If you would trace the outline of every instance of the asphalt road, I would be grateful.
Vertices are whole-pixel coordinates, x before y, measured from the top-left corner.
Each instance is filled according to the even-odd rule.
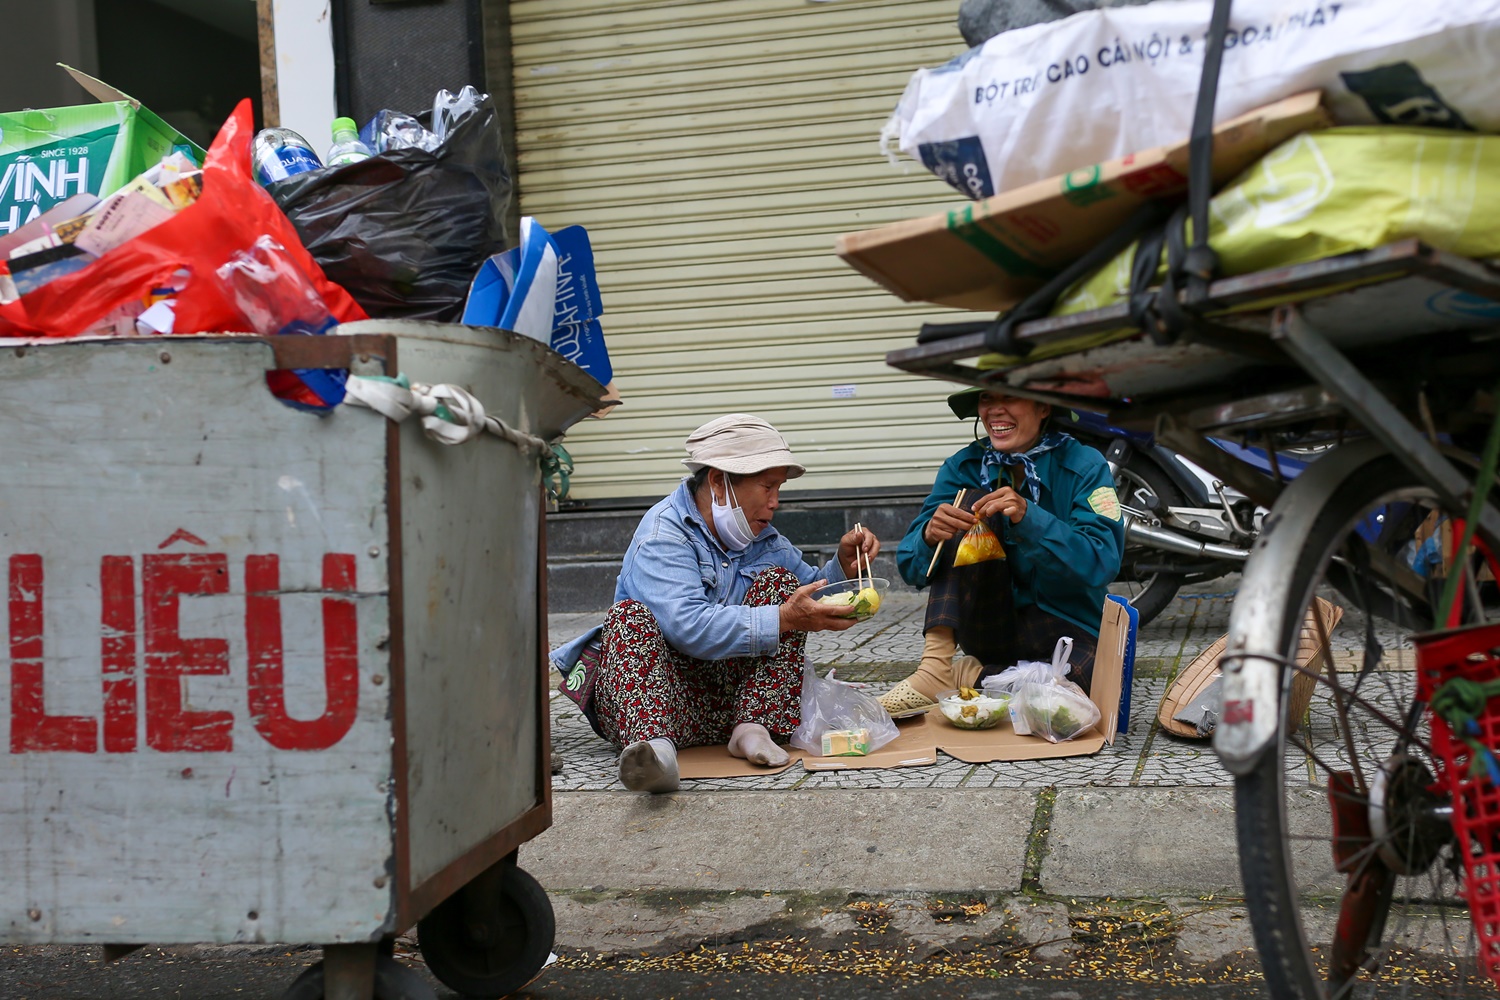
[[[1255,984],[1210,984],[1166,981],[1138,983],[1111,978],[1053,977],[1020,971],[998,979],[972,975],[915,975],[898,977],[820,972],[773,972],[751,967],[707,971],[672,967],[670,961],[657,968],[635,969],[609,965],[553,966],[516,999],[536,1000],[750,1000],[757,997],[778,1000],[874,1000],[911,997],[927,1000],[1010,998],[1042,1000],[1261,1000],[1267,995]],[[316,950],[250,949],[144,949],[108,966],[100,963],[98,949],[51,947],[0,951],[0,996],[7,1000],[277,1000],[296,975],[320,956]],[[440,1000],[453,1000],[456,995],[438,985]]]
[[[873,976],[817,974],[811,976],[757,973],[730,973],[708,976],[669,971],[633,975],[602,970],[561,970],[548,974],[523,996],[543,1000],[562,1000],[690,998],[697,1000],[883,1000],[887,998],[921,998],[927,1000],[992,1000],[1023,998],[1030,1000],[1261,1000],[1269,995],[1250,985],[1160,984],[1133,984],[1110,980],[1065,979],[1051,980],[1014,977],[994,979],[922,977],[905,980],[891,980]]]

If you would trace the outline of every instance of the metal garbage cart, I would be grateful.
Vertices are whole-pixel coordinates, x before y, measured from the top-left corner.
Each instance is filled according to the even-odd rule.
[[[547,347],[507,331],[404,321],[366,321],[325,337],[214,336],[11,345],[0,349],[0,568],[6,575],[0,694],[0,901],[0,941],[12,945],[99,943],[112,955],[142,944],[262,942],[323,945],[325,960],[294,983],[287,998],[430,997],[430,988],[390,957],[389,941],[415,924],[432,972],[461,993],[495,996],[520,986],[544,964],[552,943],[552,913],[544,892],[514,864],[518,847],[551,825],[546,667],[543,446],[599,405],[602,387]],[[400,422],[348,403],[323,416],[289,409],[266,390],[266,370],[322,367],[462,388],[432,420],[483,423],[493,432],[450,447],[431,439],[418,419]]]

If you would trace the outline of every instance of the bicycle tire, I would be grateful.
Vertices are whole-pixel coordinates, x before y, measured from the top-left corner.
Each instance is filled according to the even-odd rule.
[[[1369,994],[1410,996],[1383,992],[1400,969],[1389,959],[1396,949],[1419,949],[1425,942],[1425,926],[1410,943],[1406,927],[1391,931],[1398,890],[1402,894],[1398,916],[1428,922],[1427,909],[1436,909],[1445,948],[1454,941],[1464,942],[1452,959],[1454,975],[1446,980],[1439,977],[1415,995],[1448,996],[1493,995],[1493,986],[1471,976],[1472,938],[1466,911],[1458,908],[1456,880],[1418,897],[1407,884],[1424,879],[1443,880],[1436,852],[1425,868],[1409,875],[1392,872],[1385,878],[1384,904],[1367,904],[1380,912],[1360,913],[1361,900],[1352,898],[1354,877],[1380,877],[1369,857],[1381,858],[1389,843],[1370,835],[1351,876],[1346,869],[1337,913],[1352,909],[1351,927],[1358,929],[1360,918],[1367,918],[1376,943],[1366,952],[1363,938],[1358,953],[1373,969],[1354,969],[1347,978],[1332,968],[1347,963],[1349,944],[1336,925],[1328,949],[1302,922],[1304,890],[1298,883],[1309,863],[1297,852],[1301,839],[1290,824],[1293,812],[1301,812],[1303,791],[1293,779],[1295,767],[1325,771],[1323,791],[1328,815],[1330,859],[1357,838],[1338,832],[1345,820],[1332,814],[1341,807],[1370,812],[1382,767],[1408,767],[1406,740],[1420,742],[1419,736],[1395,727],[1368,737],[1344,716],[1342,739],[1365,786],[1364,799],[1340,790],[1326,762],[1339,759],[1315,741],[1312,722],[1296,746],[1284,717],[1274,751],[1269,749],[1251,771],[1235,778],[1236,826],[1247,907],[1268,987],[1277,1000],[1340,1000]],[[1295,546],[1298,556],[1293,567],[1261,565],[1253,553],[1244,573],[1290,573],[1286,604],[1278,610],[1282,650],[1289,659],[1298,639],[1307,606],[1318,592],[1337,551],[1353,552],[1346,542],[1363,512],[1388,509],[1391,502],[1426,503],[1437,509],[1431,495],[1395,456],[1379,454],[1349,470],[1328,493]],[[1404,599],[1399,586],[1382,593],[1379,580],[1364,569],[1343,573],[1342,586],[1365,592],[1365,599],[1350,600],[1352,615],[1365,616],[1367,607],[1377,611],[1365,620],[1367,643],[1377,618],[1407,609],[1420,631],[1431,626],[1430,606]],[[1346,712],[1360,707],[1360,686],[1373,674],[1365,670],[1346,692],[1333,665],[1320,678],[1318,691]],[[1397,756],[1361,758],[1355,740],[1377,749],[1383,736],[1394,737]],[[1401,828],[1406,839],[1394,849],[1417,855],[1415,826]],[[1388,669],[1387,688],[1395,692],[1403,683],[1399,669]],[[1287,691],[1295,672],[1283,667],[1282,706],[1286,711]],[[1455,914],[1451,938],[1446,907]],[[1404,718],[1416,718],[1413,698]],[[1379,538],[1379,545],[1388,546],[1399,540]],[[1314,778],[1308,777],[1308,789],[1317,788]],[[1413,951],[1424,962],[1427,952]]]

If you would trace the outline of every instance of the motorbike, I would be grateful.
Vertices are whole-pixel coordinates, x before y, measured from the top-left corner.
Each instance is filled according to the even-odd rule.
[[[1184,585],[1216,579],[1241,568],[1268,512],[1203,469],[1155,441],[1152,434],[1115,427],[1102,415],[1072,410],[1069,433],[1102,452],[1114,476],[1126,532],[1125,548],[1118,583],[1124,586],[1126,599],[1138,610],[1142,626],[1162,612]],[[1226,440],[1215,440],[1211,443],[1269,476],[1276,474],[1271,453]],[[1281,451],[1274,456],[1282,478],[1289,481],[1309,466],[1312,457]]]

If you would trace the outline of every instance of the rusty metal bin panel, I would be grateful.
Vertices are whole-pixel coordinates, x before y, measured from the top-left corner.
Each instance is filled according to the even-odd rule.
[[[392,337],[368,323],[361,338],[207,338],[63,344],[0,350],[0,448],[0,565],[7,604],[0,618],[0,812],[0,939],[8,943],[259,941],[327,943],[368,939],[406,926],[456,885],[444,884],[486,864],[550,821],[543,757],[536,576],[539,489],[535,459],[494,438],[448,448],[422,438],[420,430],[347,405],[323,418],[286,409],[263,387],[267,367],[353,364],[368,374],[403,368],[416,380],[465,384],[520,430],[551,437],[589,409],[598,385],[536,345],[507,334],[425,324]],[[561,376],[517,378],[526,363]],[[520,584],[495,594],[497,577]]]
[[[474,874],[478,863],[461,864],[472,849],[543,802],[546,786],[546,746],[542,732],[545,637],[539,631],[539,540],[543,495],[538,457],[489,434],[459,447],[442,447],[424,439],[414,420],[401,425],[399,470],[405,665],[404,702],[408,788],[409,887],[414,891],[437,878],[448,891]],[[495,330],[380,321],[377,328],[400,334],[400,367],[427,383],[448,382],[468,390],[510,427],[536,434],[577,420],[582,392],[577,370],[537,343],[520,337],[505,351],[493,349]],[[491,861],[514,848],[495,844]]]

